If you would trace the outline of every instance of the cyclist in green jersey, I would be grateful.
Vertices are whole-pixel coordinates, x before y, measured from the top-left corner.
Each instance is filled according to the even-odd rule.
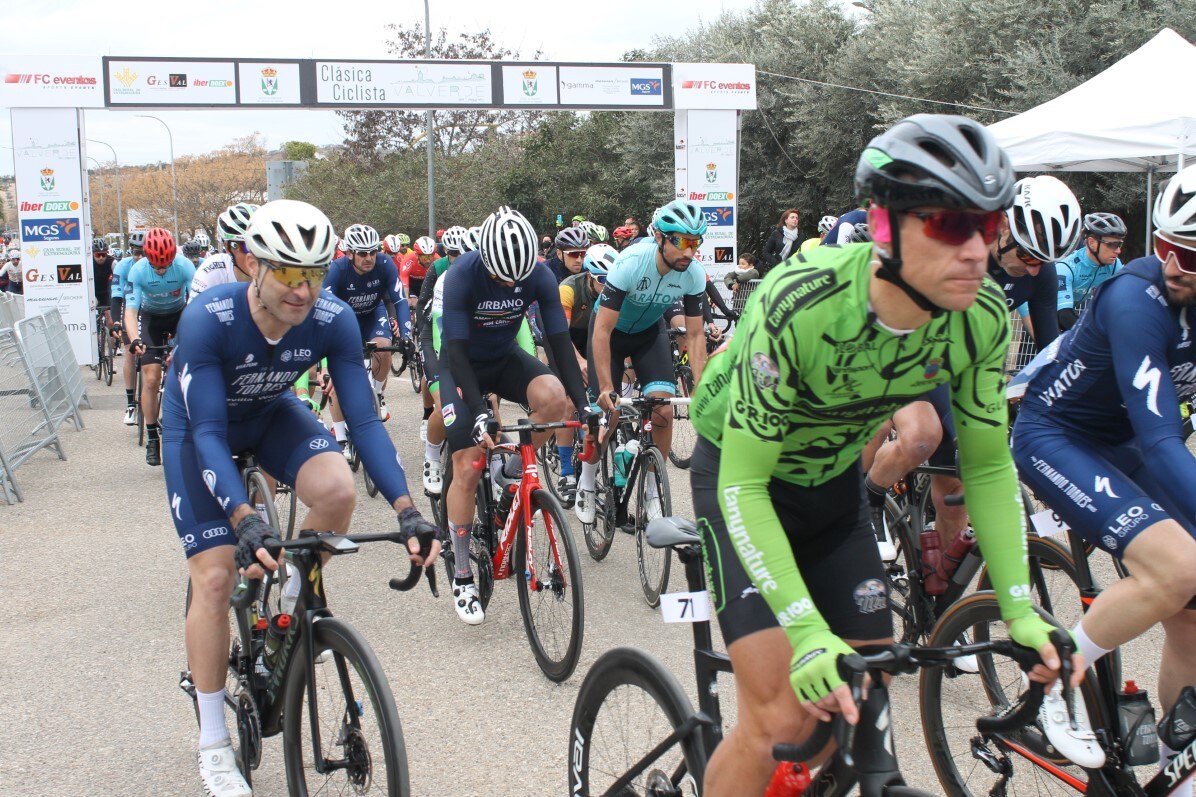
[[[712,357],[694,397],[693,422],[700,436],[691,468],[694,503],[701,530],[712,596],[736,675],[738,722],[707,765],[704,796],[762,794],[774,767],[772,745],[806,738],[816,719],[840,712],[853,724],[859,713],[836,669],[836,659],[856,647],[892,641],[883,567],[869,525],[858,461],[862,448],[887,416],[938,384],[950,384],[968,505],[1011,638],[1040,651],[1044,660],[1029,676],[1046,684],[1058,678],[1058,656],[1047,637],[1052,628],[1032,611],[1019,491],[1006,439],[1003,365],[1010,338],[1008,314],[1000,289],[985,276],[988,243],[996,236],[1001,212],[1013,199],[1013,175],[1008,159],[985,128],[964,117],[922,114],[903,120],[870,143],[857,164],[856,189],[862,199],[872,199],[867,221],[875,243],[824,245],[791,257],[773,269],[748,302],[739,331],[725,350]]]

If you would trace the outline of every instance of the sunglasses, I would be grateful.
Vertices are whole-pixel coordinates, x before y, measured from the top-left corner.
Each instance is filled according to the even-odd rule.
[[[368,250],[353,250],[353,255],[368,256],[372,256],[378,254],[379,249],[370,249]]]
[[[565,257],[574,258],[579,258],[584,256],[585,252],[583,251],[566,251],[564,253]]]
[[[671,234],[665,236],[666,240],[678,249],[682,250],[687,249],[692,249],[696,251],[702,244],[705,239],[701,236],[684,236]]]
[[[327,275],[327,267],[313,267],[287,266],[270,261],[259,260],[268,267],[270,271],[277,280],[289,288],[294,289],[301,287],[305,283],[310,283],[313,289],[317,291]]]
[[[1165,239],[1156,231],[1154,235],[1156,257],[1165,262],[1169,257],[1174,256],[1178,269],[1182,272],[1188,274],[1196,274],[1196,250]]]
[[[1011,250],[1015,250],[1015,254],[1019,261],[1028,267],[1039,267],[1043,265],[1043,261],[1033,256],[1016,242],[1011,235],[1010,238],[1010,243],[998,249],[997,254],[998,258],[1003,256]]]
[[[923,221],[923,233],[931,239],[955,246],[962,246],[979,231],[985,244],[992,244],[997,238],[1002,211],[979,214],[953,210],[921,213],[913,212],[908,214]]]
[[[1098,242],[1113,251],[1119,251],[1123,249],[1124,245],[1124,240],[1108,240],[1100,239]]]

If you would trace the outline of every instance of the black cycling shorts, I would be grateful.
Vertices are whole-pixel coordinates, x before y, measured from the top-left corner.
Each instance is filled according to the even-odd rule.
[[[123,296],[113,296],[111,299],[110,312],[113,322],[121,324],[120,338],[124,347],[128,347],[131,342],[128,332],[124,325],[124,309],[125,301]]]
[[[626,360],[630,357],[642,394],[661,391],[676,396],[676,380],[672,359],[671,349],[663,321],[638,333],[625,333],[613,328],[611,335],[610,347],[612,384],[617,391],[622,383]],[[591,356],[588,360],[589,383],[591,391],[596,393],[599,384],[595,360]],[[591,316],[589,334],[592,339],[597,312]]]
[[[775,509],[788,537],[798,567],[818,611],[837,637],[853,640],[878,640],[892,637],[892,626],[884,568],[869,521],[862,474],[857,466],[821,485],[807,488],[773,478],[768,489]],[[729,535],[718,499],[717,484],[721,450],[699,435],[690,467],[694,509],[701,537],[709,591],[726,645],[756,632],[779,626],[776,617],[743,568]]]
[[[589,336],[588,332],[588,328],[580,327],[570,327],[569,332],[570,338],[576,350],[580,353],[583,358],[587,357]]]
[[[166,356],[166,349],[151,347],[160,347],[166,345],[168,337],[173,337],[177,332],[177,327],[182,311],[166,314],[156,314],[141,312],[138,316],[138,335],[147,348],[145,354],[142,358],[142,364],[162,365]]]
[[[543,375],[553,375],[549,366],[516,347],[509,355],[496,361],[481,363],[471,360],[469,366],[475,374],[480,391],[484,394],[493,393],[506,400],[527,405],[527,388],[533,380]],[[446,366],[440,372],[440,387],[441,409],[450,450],[454,452],[471,448],[476,445],[473,440],[474,416],[460,396]]]
[[[928,464],[936,467],[947,468],[955,468],[957,464],[956,447],[956,435],[950,399],[950,389],[948,384],[944,382],[917,400],[930,403],[935,410],[943,429],[943,434],[940,444],[927,460]]]

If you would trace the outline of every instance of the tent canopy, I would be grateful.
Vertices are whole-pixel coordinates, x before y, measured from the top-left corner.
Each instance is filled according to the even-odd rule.
[[[1185,160],[1196,159],[1196,91],[1177,89],[1185,83],[1184,76],[1196,74],[1196,47],[1167,27],[1146,44],[1091,79],[1060,96],[1023,113],[990,125],[990,129],[1011,157],[1016,171],[1054,171],[1144,172],[1154,170],[1175,170],[1180,153]],[[1117,104],[1112,114],[1105,109],[1111,102]]]

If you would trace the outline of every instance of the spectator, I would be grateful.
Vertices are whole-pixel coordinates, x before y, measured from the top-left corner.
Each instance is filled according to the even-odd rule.
[[[586,221],[586,217],[579,215],[575,215],[571,220],[571,227],[578,227],[582,223]]]
[[[799,246],[798,237],[799,212],[795,209],[789,208],[781,214],[780,219],[768,239],[764,247],[762,261],[763,268],[762,272],[766,274],[769,269],[781,262],[797,251]]]
[[[554,246],[553,238],[547,234],[541,237],[540,248],[540,257],[545,260],[549,258]]]
[[[739,257],[737,265],[735,269],[726,273],[723,278],[724,285],[734,294],[741,284],[753,280],[760,279],[760,274],[756,267],[757,261],[756,257],[748,252]]]
[[[632,242],[644,236],[643,227],[635,217],[628,216],[625,221],[623,226],[630,229]]]

